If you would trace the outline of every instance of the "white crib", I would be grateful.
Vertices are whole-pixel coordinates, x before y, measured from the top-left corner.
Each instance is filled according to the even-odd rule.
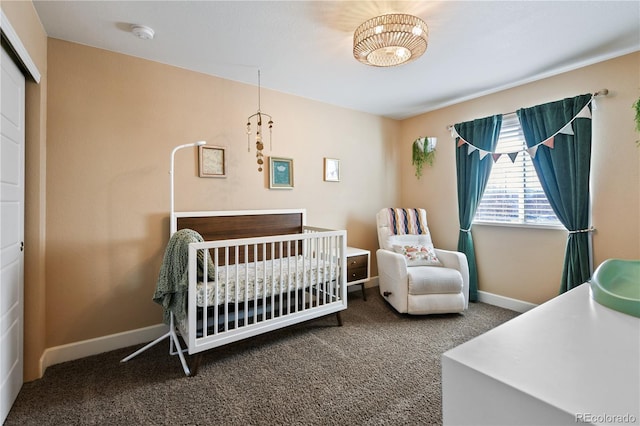
[[[179,355],[185,375],[191,375],[197,371],[198,358],[193,371],[187,364],[184,353],[194,354],[301,322],[336,313],[341,326],[340,312],[347,308],[346,261],[346,231],[325,229],[305,226],[305,209],[259,210],[200,212],[179,212],[173,218],[176,229],[193,229],[203,236],[204,242],[189,244],[188,297],[186,316],[179,320],[171,313],[168,333],[122,360],[127,361],[165,338],[170,337],[170,354]],[[198,253],[201,259],[210,257],[214,270],[208,270],[206,261],[200,266],[203,277],[198,279]],[[187,346],[183,350],[179,335]]]

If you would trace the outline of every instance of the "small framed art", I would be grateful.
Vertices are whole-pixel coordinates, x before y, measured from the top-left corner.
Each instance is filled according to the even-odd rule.
[[[271,189],[293,189],[293,159],[286,158],[270,157],[269,160],[269,183]]]
[[[226,177],[226,157],[225,149],[222,147],[204,145],[199,147],[199,177]]]
[[[324,180],[330,182],[340,182],[340,160],[331,158],[324,158]]]

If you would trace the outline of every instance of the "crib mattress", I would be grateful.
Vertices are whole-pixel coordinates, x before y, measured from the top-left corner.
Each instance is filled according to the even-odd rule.
[[[253,262],[238,265],[220,266],[216,269],[214,278],[209,274],[207,285],[202,282],[197,283],[196,300],[198,307],[210,306],[255,300],[271,296],[309,288],[318,284],[336,280],[339,273],[339,266],[336,261],[330,262],[315,258],[308,258],[301,256],[292,256],[272,260]]]

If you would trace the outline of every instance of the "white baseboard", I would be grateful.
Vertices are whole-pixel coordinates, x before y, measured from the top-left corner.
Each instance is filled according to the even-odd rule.
[[[68,344],[49,348],[46,349],[40,359],[40,377],[42,377],[47,367],[57,364],[78,359],[129,346],[146,343],[154,340],[168,332],[168,326],[161,324],[156,325],[134,330]],[[377,277],[373,277],[369,282],[365,283],[366,288],[377,286]],[[349,291],[355,291],[360,289],[354,287],[353,289],[349,288]]]
[[[526,312],[538,306],[538,305],[532,303],[519,300],[495,294],[482,291],[478,291],[478,301],[522,313]]]
[[[164,324],[159,324],[152,326],[110,335],[54,347],[46,349],[40,359],[40,366],[41,378],[48,366],[57,364],[82,358],[125,347],[149,342],[156,339],[164,334],[168,331],[168,326]]]
[[[40,377],[49,366],[86,357],[121,348],[146,343],[152,341],[166,333],[169,327],[164,324],[156,325],[129,331],[73,343],[49,348],[45,350],[40,360]],[[478,301],[523,313],[538,305],[482,291],[478,291]],[[376,287],[378,283],[378,277],[372,277],[370,281],[364,284],[366,288]]]

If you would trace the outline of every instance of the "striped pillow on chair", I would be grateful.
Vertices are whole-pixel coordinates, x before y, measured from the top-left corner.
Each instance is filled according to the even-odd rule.
[[[391,235],[405,235],[409,234],[420,235],[424,235],[429,234],[426,219],[426,212],[424,209],[408,208],[388,208],[389,222],[389,231]]]

